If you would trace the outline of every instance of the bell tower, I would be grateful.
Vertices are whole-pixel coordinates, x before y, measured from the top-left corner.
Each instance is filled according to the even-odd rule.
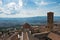
[[[54,13],[52,12],[48,12],[47,15],[47,25],[49,30],[52,30],[53,28],[53,19]]]

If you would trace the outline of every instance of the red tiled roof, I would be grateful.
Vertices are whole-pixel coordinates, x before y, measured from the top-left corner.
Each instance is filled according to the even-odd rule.
[[[53,40],[60,40],[60,35],[56,34],[51,32],[51,33],[47,36]]]

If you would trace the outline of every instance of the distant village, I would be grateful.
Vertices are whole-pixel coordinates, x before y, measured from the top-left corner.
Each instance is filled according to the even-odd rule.
[[[23,24],[19,30],[16,29],[16,28],[9,30],[8,28],[6,32],[0,32],[0,40],[60,40],[60,24],[55,24],[54,21],[54,12],[48,12],[47,15],[47,25],[38,25],[40,26],[36,25],[34,26],[33,24],[33,26],[28,23],[24,23],[24,26]]]

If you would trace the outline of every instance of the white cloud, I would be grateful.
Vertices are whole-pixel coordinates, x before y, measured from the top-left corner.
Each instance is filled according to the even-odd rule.
[[[0,7],[2,4],[2,0],[0,0]]]
[[[11,2],[11,3],[6,4],[6,7],[10,10],[12,10],[16,8],[16,3],[15,2]]]
[[[0,7],[0,11],[4,10],[2,9],[4,8]]]
[[[18,11],[22,8],[23,4],[22,0],[19,0],[19,3],[16,4],[15,2],[11,2],[5,5],[4,13],[10,15],[12,15],[12,12],[17,11]]]
[[[0,7],[0,15],[5,14],[3,15],[10,14],[12,13],[8,10],[3,9],[5,8]]]
[[[23,4],[22,0],[19,0],[19,3],[17,5],[15,2],[11,2],[5,5],[6,8],[3,8],[1,9],[3,13],[1,15],[0,13],[0,17],[6,17],[11,18],[24,17],[29,17],[38,16],[42,16],[44,15],[40,12],[44,12],[40,10],[28,10],[24,9],[26,10],[20,8],[24,5]],[[20,12],[13,15],[12,16],[11,10],[15,10],[18,11],[16,10],[20,11]],[[19,10],[20,9],[22,10]],[[8,14],[8,15],[7,16],[7,14]]]
[[[9,10],[20,10],[22,8],[23,4],[22,0],[18,0],[20,1],[18,3],[12,2],[9,3],[5,5]]]
[[[43,5],[43,6],[47,5],[57,3],[55,2],[46,2],[42,0],[41,2],[34,2],[38,5]]]
[[[48,3],[43,1],[41,1],[40,5],[48,5]]]
[[[5,5],[6,6],[6,10],[5,8],[0,8],[0,10],[2,13],[1,15],[0,13],[0,17],[1,17],[5,18],[3,17],[12,18],[24,17],[28,17],[41,16],[45,16],[48,11],[51,11],[49,10],[45,9],[47,10],[43,9],[39,9],[39,8],[35,10],[30,9],[32,10],[24,9],[26,10],[22,9],[21,9],[23,5],[23,4],[22,0],[19,0],[19,3],[11,2]],[[57,2],[48,2],[43,1],[39,2],[34,2],[38,5],[43,5],[43,6],[56,3]],[[16,14],[12,15],[12,11],[10,10],[14,10],[18,11]],[[8,15],[7,16],[7,14],[8,14]]]
[[[10,11],[6,11],[2,14],[0,14],[0,17],[4,17],[3,18],[5,17],[10,18],[19,18],[23,17],[21,18],[26,17],[30,17],[39,16],[43,16],[43,13],[45,15],[43,11],[43,10],[38,9],[36,10],[23,10],[25,9],[21,10],[20,12],[13,15],[7,15],[5,14],[10,14]]]
[[[10,15],[11,14],[10,10],[8,10],[4,11],[5,14],[9,14]]]
[[[19,0],[19,7],[22,7],[23,5],[23,1],[21,0]]]
[[[15,17],[32,17],[37,16],[41,16],[47,15],[44,13],[45,11],[43,13],[43,10],[38,9],[40,10],[36,9],[38,10],[21,10],[20,13],[15,15]],[[44,14],[44,15],[43,15],[43,14]]]

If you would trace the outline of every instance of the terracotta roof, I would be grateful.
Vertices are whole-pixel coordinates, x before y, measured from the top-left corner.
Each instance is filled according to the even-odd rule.
[[[51,32],[52,33],[48,33],[50,34],[47,36],[53,40],[60,40],[60,35],[59,35],[55,33]]]
[[[30,25],[27,23],[26,22],[23,26],[23,28],[30,28]]]

